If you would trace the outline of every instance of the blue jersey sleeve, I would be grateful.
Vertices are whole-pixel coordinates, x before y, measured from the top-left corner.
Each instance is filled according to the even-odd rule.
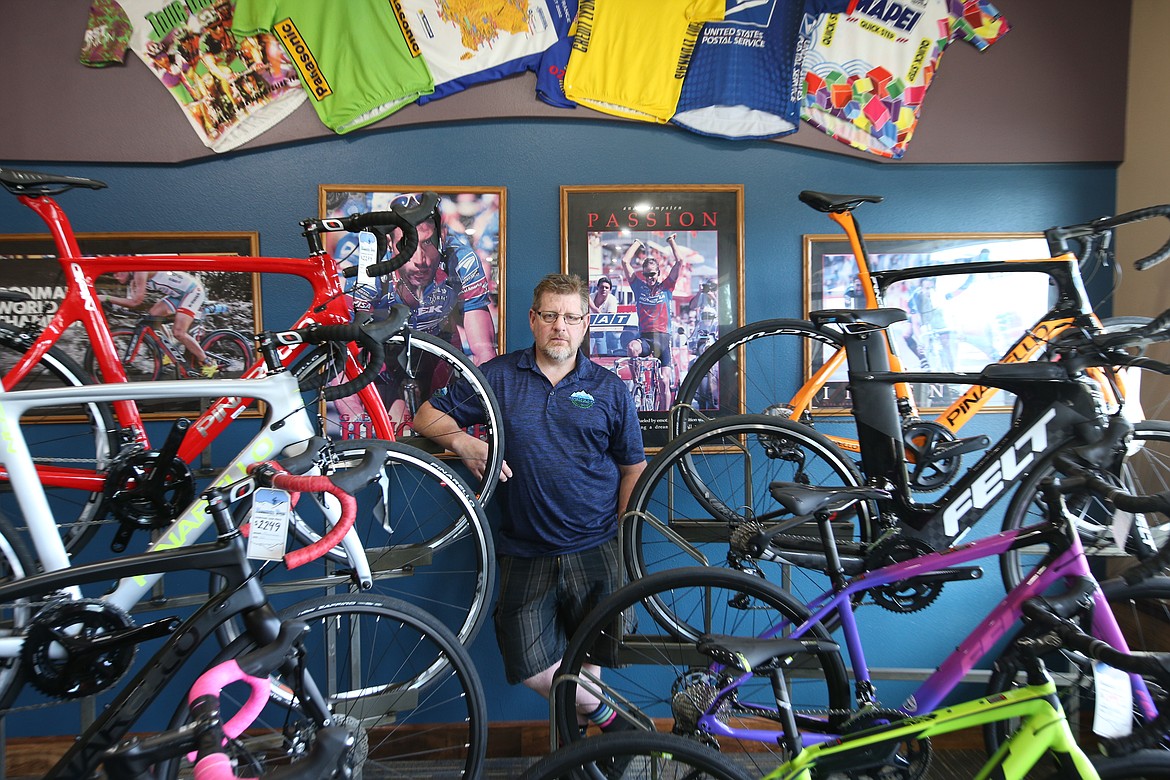
[[[490,287],[489,281],[479,257],[464,236],[453,234],[447,238],[445,251],[454,254],[455,270],[460,280],[460,297],[464,311],[480,310],[488,308]]]

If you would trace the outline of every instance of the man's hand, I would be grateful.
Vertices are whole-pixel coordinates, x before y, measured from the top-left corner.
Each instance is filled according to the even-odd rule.
[[[477,479],[482,479],[485,471],[488,454],[488,443],[480,439],[463,433],[450,441],[448,446],[460,457],[462,461]],[[500,482],[506,481],[511,475],[511,470],[505,460],[501,467]]]

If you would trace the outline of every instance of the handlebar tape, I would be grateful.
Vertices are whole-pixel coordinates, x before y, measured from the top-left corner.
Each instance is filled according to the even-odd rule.
[[[335,484],[329,476],[305,476],[280,473],[273,476],[272,481],[273,486],[292,492],[328,493],[337,498],[341,506],[341,517],[320,539],[306,547],[294,550],[286,554],[283,559],[287,568],[291,570],[320,558],[340,543],[342,539],[352,526],[356,517],[357,503],[353,496]]]

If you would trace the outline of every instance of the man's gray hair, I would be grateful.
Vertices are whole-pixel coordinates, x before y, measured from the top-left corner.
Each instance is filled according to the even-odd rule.
[[[581,312],[586,315],[589,310],[589,291],[588,284],[575,274],[549,274],[540,281],[535,288],[533,297],[532,310],[538,310],[541,304],[541,300],[544,294],[559,295],[577,295],[581,302]]]

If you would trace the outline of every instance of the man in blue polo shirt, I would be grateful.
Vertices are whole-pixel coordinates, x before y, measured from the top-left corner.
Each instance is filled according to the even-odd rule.
[[[641,433],[632,397],[619,377],[590,361],[580,350],[588,328],[588,287],[579,277],[552,273],[537,285],[529,318],[535,346],[498,357],[480,366],[496,395],[503,413],[506,454],[498,494],[503,502],[502,522],[496,543],[502,581],[495,616],[497,635],[509,684],[521,683],[547,697],[569,636],[591,608],[620,585],[620,555],[616,535],[617,521],[645,464]],[[439,392],[420,408],[415,418],[416,430],[453,432],[429,437],[459,455],[474,473],[482,474],[487,445],[461,430],[486,420],[468,417],[480,404],[468,403],[470,389],[457,382]],[[587,719],[606,729],[625,726],[625,721],[579,686],[577,703],[582,723]]]

